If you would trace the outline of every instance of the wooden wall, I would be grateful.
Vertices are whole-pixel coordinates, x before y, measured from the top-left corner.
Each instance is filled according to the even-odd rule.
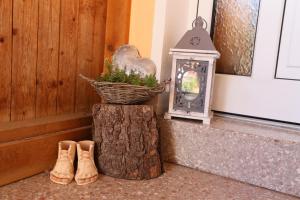
[[[131,0],[0,0],[0,162],[0,186],[51,169],[57,157],[57,142],[63,140],[82,140],[91,138],[92,124],[91,116],[87,112],[91,104],[99,99],[93,90],[83,81],[77,77],[80,72],[93,78],[103,70],[103,61],[105,56],[110,56],[117,47],[128,42],[130,8]]]
[[[117,46],[128,42],[130,7],[130,0],[23,0],[0,0],[0,101],[0,122],[17,121],[78,112],[88,111],[92,103],[99,100],[87,83],[78,78],[79,73],[92,77],[97,76],[103,69],[103,63],[104,55],[109,56]]]
[[[131,0],[108,0],[107,9],[107,22],[106,26],[105,45],[105,57],[110,57],[113,53],[119,46],[123,44],[128,43],[130,26],[129,27],[130,22],[131,6]],[[121,1],[122,3],[119,2]]]

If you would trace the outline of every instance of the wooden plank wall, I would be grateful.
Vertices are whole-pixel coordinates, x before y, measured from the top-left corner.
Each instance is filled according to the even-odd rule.
[[[17,0],[13,2],[13,29],[12,34],[13,34],[12,57],[12,83],[11,85],[12,89],[11,112],[11,119],[15,121],[34,118],[35,116],[36,76],[37,44],[38,22],[38,0],[29,0],[25,1]]]
[[[12,5],[11,0],[2,0],[0,3],[0,77],[0,115],[0,121],[10,121],[11,99],[11,62],[12,40]]]
[[[92,77],[96,76],[102,71],[104,57],[109,55],[120,45],[128,42],[130,8],[131,0],[47,0],[0,0],[0,117],[0,122],[16,121],[25,120],[57,115],[88,111],[91,104],[98,100],[93,90],[83,81],[78,78],[79,73]]]
[[[44,0],[39,2],[39,19],[38,42],[37,73],[36,115],[36,117],[43,117],[56,114],[57,100],[57,84],[59,56],[59,47],[60,13],[60,0]]]
[[[120,45],[127,44],[128,42],[129,36],[130,20],[131,4],[131,0],[122,0],[122,4],[119,3],[119,1],[113,0],[108,0],[107,13],[107,18],[105,42],[105,57],[110,57],[113,53]],[[119,14],[113,14],[117,12]]]

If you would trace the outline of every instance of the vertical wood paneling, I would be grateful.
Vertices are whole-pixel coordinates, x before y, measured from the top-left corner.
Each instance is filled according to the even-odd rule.
[[[37,72],[37,88],[36,111],[36,116],[41,117],[56,114],[57,100],[58,64],[59,38],[59,31],[60,9],[60,0],[44,0],[39,2],[39,20],[38,43],[38,49]]]
[[[0,74],[0,122],[10,121],[10,114],[11,94],[11,59],[12,37],[11,32],[12,28],[12,0],[0,0]]]
[[[74,112],[75,108],[75,96],[76,80],[77,76],[76,72],[77,66],[77,50],[78,20],[79,0],[61,0],[61,12],[60,37],[59,69],[58,101],[58,113],[70,113]]]
[[[103,66],[104,54],[105,30],[106,18],[106,1],[102,0],[80,0],[79,13],[78,48],[78,63],[77,74],[83,74],[90,77],[94,78],[99,75],[102,70]],[[88,111],[93,103],[100,100],[95,92],[86,81],[79,78],[77,79],[76,96],[76,111]]]
[[[122,0],[121,4],[120,1],[112,0],[107,0],[108,5],[107,6],[107,19],[106,26],[105,53],[105,57],[110,57],[113,53],[120,45],[127,44],[129,39],[129,31],[131,4],[131,0]]]
[[[38,19],[38,0],[13,0],[13,45],[12,68],[12,86],[11,119],[15,121],[17,120],[30,119],[35,117],[35,110],[36,88],[36,73],[37,51],[37,41]]]
[[[93,40],[94,36],[93,34],[94,30],[95,18],[95,12],[97,8],[95,6],[95,0],[79,0],[79,16],[78,21],[79,19],[78,32],[78,50],[77,65],[78,63],[77,70],[77,74],[82,74],[90,77],[92,72],[93,52]],[[87,111],[89,107],[89,103],[91,99],[91,88],[87,82],[77,77],[76,94],[76,111]]]
[[[93,62],[92,73],[91,78],[96,78],[99,74],[103,72],[104,54],[106,25],[107,7],[107,0],[95,0],[96,10],[95,15],[94,34],[93,32],[94,37],[93,48]],[[92,89],[91,93],[92,99],[90,103],[90,107],[95,103],[96,103],[100,102],[100,98],[94,90]]]
[[[120,1],[110,0],[0,0],[0,108],[0,122],[7,121],[14,121],[44,117],[44,116],[87,111],[91,105],[100,99],[87,83],[78,78],[78,74],[81,73],[94,78],[102,72],[104,57],[109,57],[118,46],[128,43],[131,0],[125,0]]]

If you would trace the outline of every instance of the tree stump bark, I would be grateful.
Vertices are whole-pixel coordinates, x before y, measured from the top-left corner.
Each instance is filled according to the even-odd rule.
[[[95,130],[93,134],[93,139],[96,144],[95,158],[98,165],[98,168],[103,174],[118,178],[129,179],[149,179],[157,177],[162,174],[162,166],[158,149],[159,143],[159,134],[158,134],[156,117],[152,105],[121,105],[97,104],[93,106],[93,114]]]

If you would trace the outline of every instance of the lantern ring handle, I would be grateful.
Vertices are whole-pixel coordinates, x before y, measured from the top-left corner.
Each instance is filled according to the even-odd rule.
[[[208,25],[207,21],[203,18],[202,17],[200,18],[204,21],[205,25],[206,26],[202,27],[203,29],[207,30]],[[192,28],[195,28],[195,25],[197,18],[193,21],[192,26]]]

